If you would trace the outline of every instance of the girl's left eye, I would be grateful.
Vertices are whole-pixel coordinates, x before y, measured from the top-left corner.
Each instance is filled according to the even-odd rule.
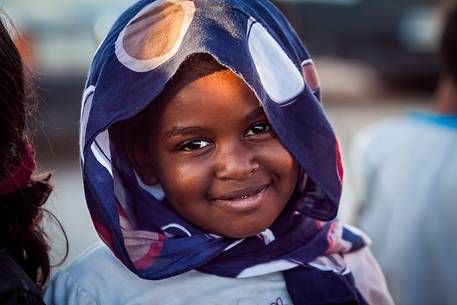
[[[180,145],[179,150],[186,151],[190,151],[202,149],[210,145],[211,143],[202,139],[193,139],[195,140],[191,140]]]
[[[269,123],[264,122],[260,122],[251,126],[247,132],[246,131],[246,136],[253,136],[267,133],[271,131],[271,127]]]

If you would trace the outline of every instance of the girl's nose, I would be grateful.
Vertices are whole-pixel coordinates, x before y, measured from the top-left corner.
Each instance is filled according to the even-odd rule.
[[[260,165],[256,158],[255,152],[241,143],[237,143],[233,144],[225,144],[224,146],[220,147],[217,153],[215,163],[215,171],[216,177],[222,180],[242,180],[251,176],[259,169]]]

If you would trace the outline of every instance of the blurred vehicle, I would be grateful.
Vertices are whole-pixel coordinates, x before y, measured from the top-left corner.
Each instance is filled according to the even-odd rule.
[[[437,0],[282,0],[275,0],[275,4],[282,10],[312,53],[316,55],[331,55],[364,62],[374,67],[384,79],[391,81],[397,81],[428,85],[433,85],[438,72],[438,63],[435,55],[436,49],[436,44],[440,28],[440,12]]]
[[[76,137],[78,132],[80,107],[80,101],[89,65],[95,50],[115,20],[123,10],[135,1],[131,0],[42,0],[38,2],[34,0],[0,0],[0,7],[11,18],[19,34],[16,41],[33,74],[36,89],[40,102],[40,111],[41,117],[33,128],[40,131],[38,136],[46,137],[54,143],[70,143],[76,145]]]

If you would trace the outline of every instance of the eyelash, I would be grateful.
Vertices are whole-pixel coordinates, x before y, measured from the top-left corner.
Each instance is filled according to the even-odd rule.
[[[193,139],[191,140],[183,143],[177,148],[182,151],[187,151],[200,150],[212,144],[211,142],[204,139]],[[257,122],[250,127],[249,128],[245,134],[245,136],[249,137],[253,137],[257,135],[260,135],[265,134],[271,132],[271,125],[267,122]],[[255,128],[260,126],[264,128],[260,133],[251,132]],[[195,143],[199,143],[200,147],[198,147],[190,148],[190,145],[197,144]],[[203,142],[206,142],[207,144],[203,146],[202,145]]]
[[[271,131],[271,125],[267,122],[255,122],[248,130],[248,132],[246,132],[246,135],[252,130],[256,127],[261,126],[265,128],[265,130],[260,133],[254,133],[247,136],[254,136],[259,134],[263,134],[267,133]]]
[[[186,151],[199,150],[204,148],[211,144],[210,142],[203,139],[194,139],[189,141],[188,141],[184,143],[178,147],[179,150]],[[189,148],[189,146],[194,143],[194,144],[197,142],[204,142],[208,143],[208,144],[202,147],[194,148],[195,149]]]

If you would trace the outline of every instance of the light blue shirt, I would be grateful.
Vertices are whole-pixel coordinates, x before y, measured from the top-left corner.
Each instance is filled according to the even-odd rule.
[[[292,305],[283,276],[281,272],[274,272],[264,275],[242,278],[228,278],[192,271],[176,276],[162,280],[144,280],[128,270],[110,251],[105,245],[99,244],[90,248],[63,270],[59,271],[51,280],[44,295],[44,299],[47,305],[147,305],[155,304],[165,305],[188,305],[192,304],[213,305]],[[348,268],[353,273],[357,287],[369,304],[376,305],[393,305],[382,273],[369,248],[365,248],[345,255],[344,260]],[[315,267],[326,271],[325,266],[319,266],[317,259]]]
[[[46,304],[51,305],[147,305],[155,304],[182,305],[196,304],[221,305],[292,304],[288,295],[282,273],[277,272],[261,276],[246,278],[226,278],[207,274],[196,271],[191,271],[168,279],[152,281],[142,279],[130,271],[116,259],[107,247],[103,245],[98,245],[86,251],[67,268],[57,273],[50,282],[44,296]]]

